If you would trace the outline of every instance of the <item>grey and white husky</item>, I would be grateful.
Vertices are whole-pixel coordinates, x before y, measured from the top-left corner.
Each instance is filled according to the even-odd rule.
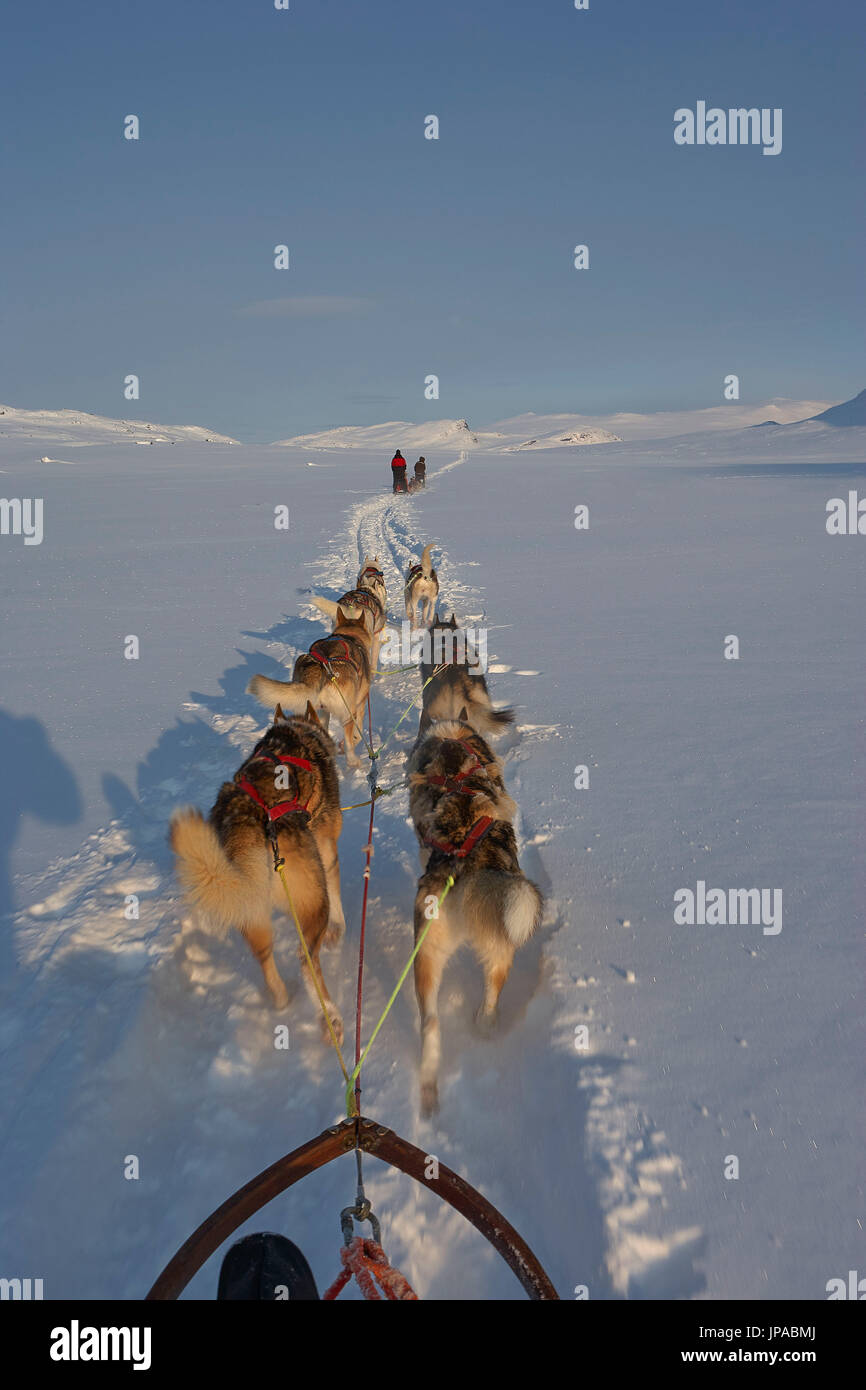
[[[423,549],[421,561],[410,566],[407,574],[404,588],[406,615],[412,626],[416,626],[419,606],[421,611],[420,625],[428,625],[434,617],[439,590],[438,575],[431,562],[432,542]]]
[[[483,738],[467,722],[465,709],[458,720],[433,724],[409,758],[410,811],[421,850],[422,872],[417,889],[414,917],[415,941],[424,936],[414,965],[416,994],[421,1018],[421,1109],[426,1116],[437,1109],[440,1042],[438,999],[443,972],[451,955],[465,943],[471,945],[484,970],[484,996],[475,1021],[484,1033],[495,1028],[499,996],[511,969],[516,950],[532,936],[542,920],[543,900],[540,889],[521,872],[512,820],[517,809],[504,787],[501,764]]]
[[[359,572],[355,588],[343,594],[339,600],[331,600],[319,595],[313,595],[310,601],[317,609],[331,619],[335,620],[338,607],[349,616],[357,618],[364,609],[370,612],[373,622],[373,642],[371,650],[371,661],[374,672],[378,667],[378,659],[382,633],[386,624],[387,596],[383,573],[379,564],[378,555],[371,558],[367,555]]]
[[[470,646],[453,613],[448,621],[437,616],[430,628],[430,662],[422,661],[420,668],[423,691],[423,700],[418,735],[419,741],[433,722],[456,719],[462,709],[466,709],[468,722],[481,734],[493,735],[513,724],[515,716],[512,708],[494,709],[479,659],[474,659]]]

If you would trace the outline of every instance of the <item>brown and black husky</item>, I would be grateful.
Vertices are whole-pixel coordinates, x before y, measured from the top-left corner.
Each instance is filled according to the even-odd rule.
[[[371,561],[367,555],[358,576],[356,587],[342,595],[340,599],[335,601],[316,595],[312,596],[311,603],[333,621],[339,606],[349,617],[357,617],[362,610],[369,609],[373,618],[373,641],[371,649],[371,662],[374,672],[377,668],[381,634],[385,626],[387,597],[383,574],[376,555]]]
[[[342,824],[334,743],[321,725],[311,704],[303,716],[286,717],[277,706],[274,722],[230,781],[223,784],[207,821],[196,807],[177,809],[171,820],[170,841],[176,857],[177,874],[190,907],[196,908],[223,935],[233,928],[242,933],[260,964],[274,1006],[282,1010],[288,1002],[287,990],[273,959],[272,908],[289,915],[291,911],[280,876],[275,872],[269,830],[275,835],[291,897],[312,960],[313,970],[338,1039],[342,1040],[342,1019],[325,986],[318,957],[324,939],[338,940],[346,928],[341,901],[337,844]],[[315,988],[301,948],[303,981],[311,998],[317,1002]],[[329,1033],[322,1019],[323,1038]]]
[[[293,713],[301,713],[309,702],[326,713],[326,726],[332,714],[343,724],[347,762],[356,767],[361,763],[354,750],[357,738],[362,736],[364,709],[370,687],[372,666],[371,655],[373,620],[370,611],[361,608],[358,618],[349,617],[337,604],[334,632],[329,636],[315,641],[308,652],[300,655],[294,664],[292,682],[283,682],[256,674],[249,682],[247,691],[264,705],[271,707],[279,703]]]
[[[459,712],[465,708],[469,722],[479,733],[494,734],[514,723],[515,714],[512,708],[493,709],[486,682],[478,660],[472,661],[467,642],[453,614],[448,622],[437,618],[429,629],[431,641],[431,661],[420,666],[423,694],[419,730],[419,740],[433,722],[457,719]],[[433,675],[444,662],[446,668]]]
[[[466,721],[465,709],[460,720],[434,724],[409,758],[410,810],[421,849],[422,865],[414,911],[415,942],[429,928],[415,961],[415,985],[421,1021],[421,1109],[428,1116],[438,1108],[438,1073],[440,1057],[438,998],[442,976],[450,956],[465,943],[472,947],[484,970],[484,997],[475,1021],[487,1033],[495,1027],[499,996],[512,967],[515,952],[539,928],[543,907],[541,891],[521,872],[512,820],[516,810],[502,783],[501,767],[487,744]],[[442,899],[451,875],[455,883]]]
[[[439,588],[437,572],[432,566],[431,555],[433,544],[431,543],[424,547],[421,561],[410,566],[405,580],[404,591],[406,614],[412,627],[416,626],[417,610],[420,604],[421,612],[420,623],[425,626],[431,622],[435,614]]]

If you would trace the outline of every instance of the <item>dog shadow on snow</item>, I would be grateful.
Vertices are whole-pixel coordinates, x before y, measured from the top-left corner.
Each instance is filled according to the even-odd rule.
[[[46,826],[75,824],[82,816],[83,805],[77,780],[66,762],[53,747],[44,725],[35,717],[17,717],[4,710],[0,710],[0,853],[0,985],[10,980],[16,969],[11,916],[17,910],[10,866],[10,860],[23,818],[30,815]],[[50,844],[50,831],[45,829],[46,846]]]

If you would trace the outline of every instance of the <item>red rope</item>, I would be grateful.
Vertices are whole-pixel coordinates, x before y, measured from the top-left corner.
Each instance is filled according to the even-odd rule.
[[[382,1301],[374,1281],[375,1279],[389,1301],[418,1301],[417,1296],[403,1275],[389,1264],[381,1246],[371,1239],[358,1236],[353,1238],[351,1244],[341,1249],[342,1269],[332,1284],[322,1296],[322,1301],[334,1301],[353,1275],[354,1275],[366,1300]]]
[[[367,845],[359,945],[358,976],[356,1006],[355,1052],[355,1067],[359,1063],[361,1055],[361,1033],[366,919],[372,852],[372,838],[375,807],[377,799],[374,795],[371,801]],[[356,1114],[361,1115],[360,1104],[361,1088],[360,1072],[356,1078],[354,1093]],[[372,749],[372,721],[370,695],[368,690],[367,705],[370,746]]]

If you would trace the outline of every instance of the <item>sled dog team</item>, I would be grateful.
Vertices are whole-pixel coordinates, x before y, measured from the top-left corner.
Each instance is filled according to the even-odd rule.
[[[325,984],[320,961],[321,946],[337,945],[344,933],[338,850],[342,821],[336,761],[338,749],[329,731],[331,715],[342,728],[347,765],[359,766],[357,747],[386,618],[387,593],[378,558],[366,558],[354,586],[336,602],[316,596],[313,604],[332,621],[333,630],[297,657],[290,682],[254,675],[247,690],[274,714],[273,723],[228,783],[223,783],[207,820],[193,807],[175,811],[170,837],[185,898],[213,930],[239,930],[259,962],[274,1007],[287,1006],[287,990],[274,961],[272,911],[291,912],[282,880],[273,868],[279,857],[308,954],[300,951],[303,982],[314,1004],[323,1003],[322,1038],[343,1038],[342,1020]],[[475,1022],[487,1034],[496,1026],[498,1000],[517,951],[540,925],[543,903],[539,889],[521,872],[513,823],[517,808],[505,788],[502,765],[486,740],[514,722],[512,709],[493,709],[484,676],[465,648],[458,658],[420,666],[424,685],[418,735],[407,761],[410,813],[418,840],[421,868],[414,908],[415,941],[428,928],[413,968],[421,1025],[421,1109],[427,1116],[437,1109],[440,1042],[438,999],[443,972],[451,955],[465,943],[472,947],[484,971],[484,993]],[[446,622],[437,615],[439,584],[429,544],[407,573],[404,588],[406,614],[442,643],[458,629],[454,615]]]

